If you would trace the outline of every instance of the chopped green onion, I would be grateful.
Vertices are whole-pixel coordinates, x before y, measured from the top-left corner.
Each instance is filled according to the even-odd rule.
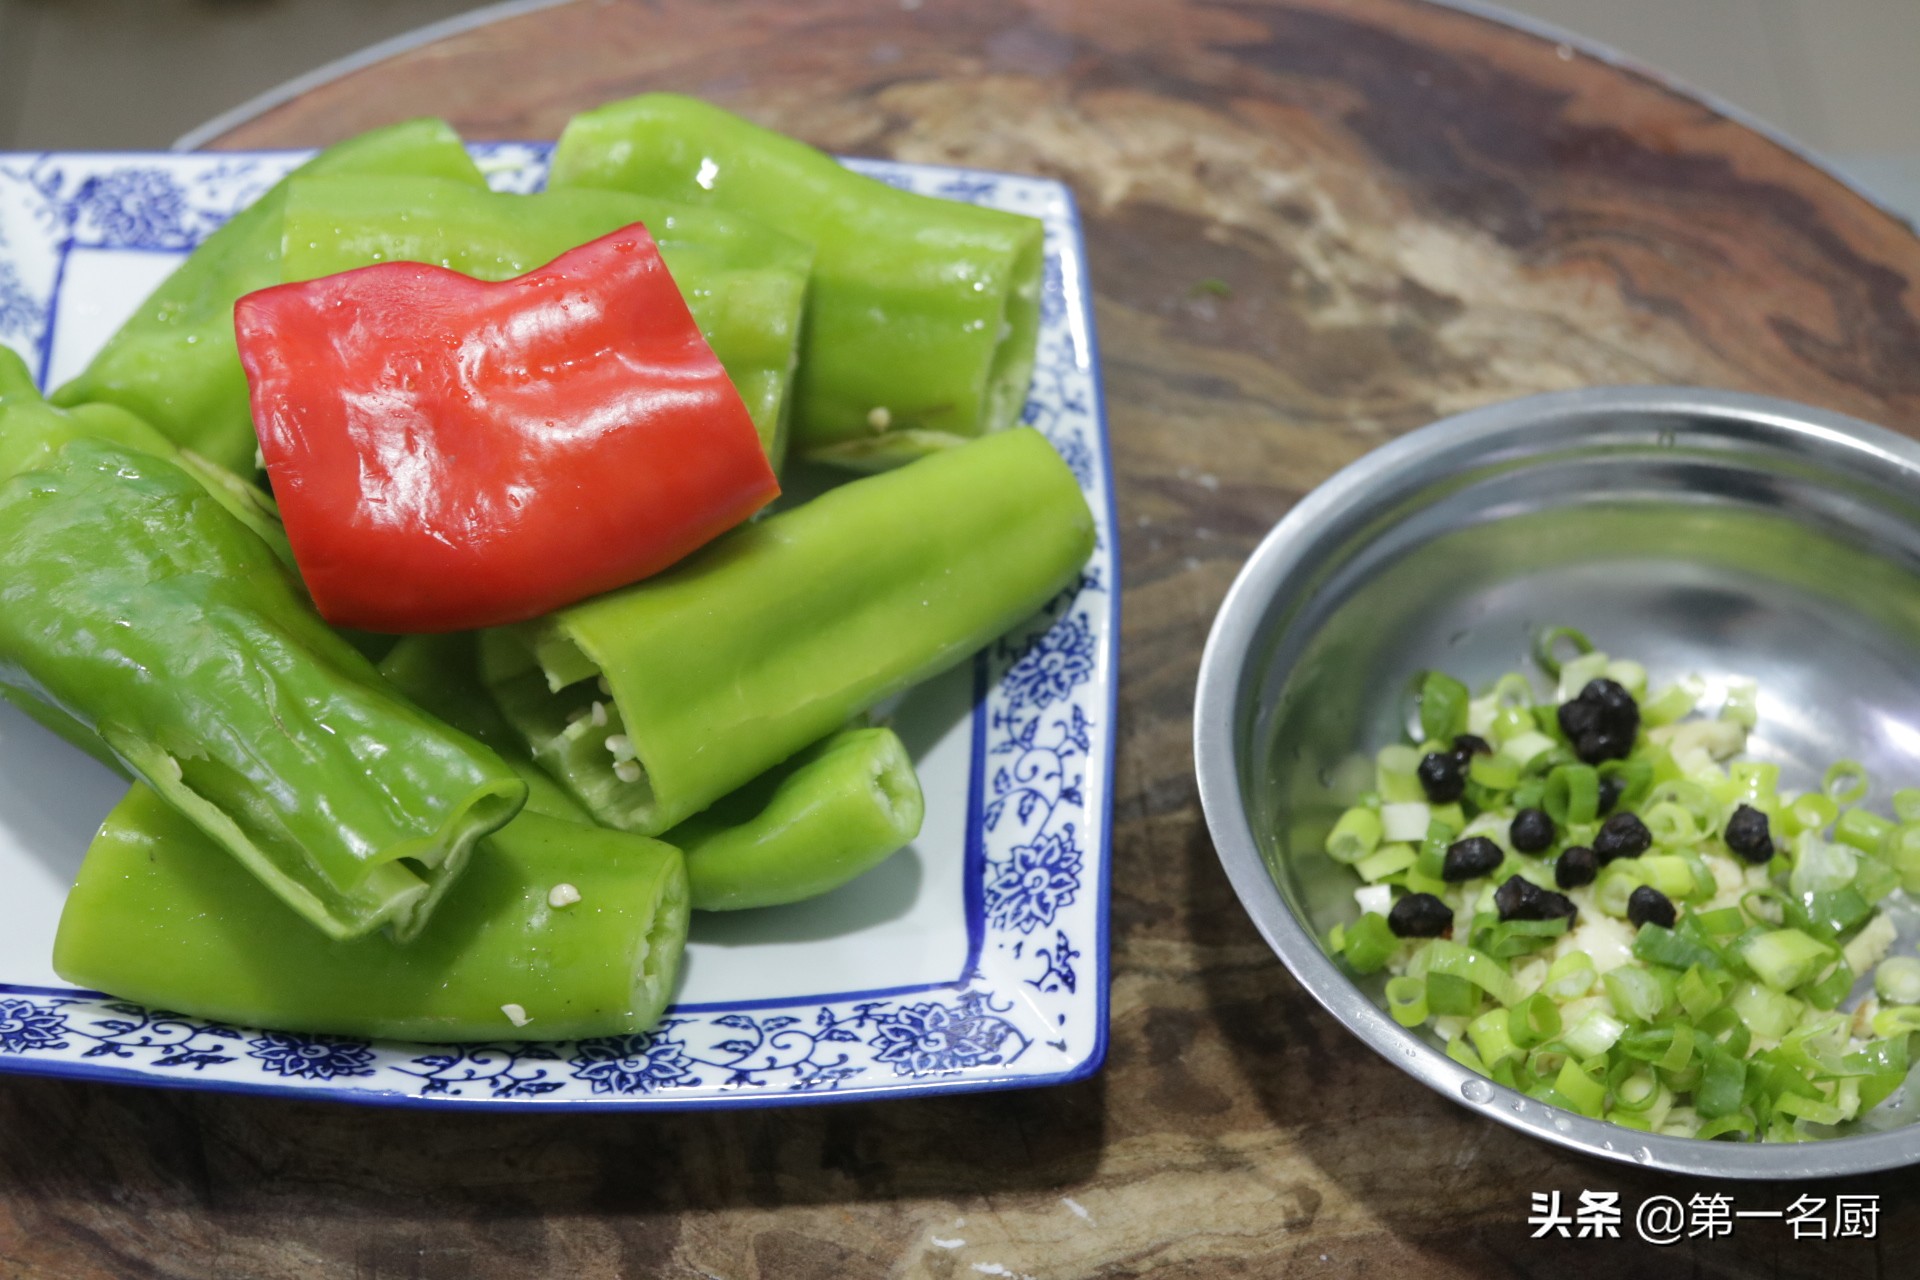
[[[1834,1009],[1850,992],[1856,980],[1856,973],[1842,957],[1824,977],[1800,987],[1797,993],[1810,1004],[1819,1009],[1826,1010]]]
[[[1839,805],[1854,805],[1864,799],[1869,789],[1869,779],[1863,765],[1856,761],[1844,760],[1832,764],[1823,775],[1822,792]]]
[[[1635,956],[1650,963],[1666,965],[1679,969],[1702,965],[1717,966],[1721,963],[1720,957],[1707,947],[1677,934],[1672,930],[1658,924],[1648,923],[1640,927],[1632,947]]]
[[[1695,824],[1694,815],[1686,808],[1674,802],[1667,801],[1655,804],[1639,814],[1656,844],[1665,847],[1695,844],[1707,834]]]
[[[1425,976],[1427,1001],[1432,1014],[1439,1016],[1469,1016],[1477,1011],[1480,999],[1478,989],[1464,978],[1442,973],[1430,973]]]
[[[1741,799],[1749,804],[1771,802],[1777,795],[1779,769],[1777,765],[1759,762],[1736,762],[1729,767],[1729,774],[1736,786],[1736,792]]]
[[[1657,1062],[1661,1069],[1670,1072],[1684,1071],[1692,1060],[1696,1042],[1696,1035],[1692,1024],[1680,1022],[1674,1025],[1672,1042],[1668,1050]]]
[[[1429,973],[1464,978],[1479,987],[1500,1004],[1510,1006],[1520,997],[1514,980],[1503,965],[1483,953],[1445,939],[1435,939],[1426,946]]]
[[[1749,1138],[1756,1130],[1754,1119],[1743,1114],[1735,1113],[1713,1119],[1701,1125],[1691,1136],[1705,1140],[1709,1140],[1732,1134]]]
[[[1899,955],[1882,961],[1875,970],[1875,992],[1883,1002],[1898,1005],[1920,1005],[1920,959]]]
[[[1607,655],[1597,651],[1584,654],[1564,662],[1558,676],[1555,701],[1562,703],[1574,699],[1589,682],[1604,675],[1608,661]]]
[[[1415,867],[1420,874],[1435,880],[1441,880],[1447,847],[1456,840],[1457,830],[1435,819],[1427,826]]]
[[[1446,1052],[1447,1056],[1477,1074],[1485,1076],[1490,1073],[1474,1052],[1465,1036],[1455,1036],[1447,1044]]]
[[[1903,888],[1910,894],[1920,893],[1920,821],[1910,821],[1897,828],[1887,842],[1886,851],[1894,870],[1898,873]]]
[[[1426,836],[1431,819],[1432,809],[1423,802],[1394,802],[1381,805],[1382,838],[1389,842],[1421,841]]]
[[[1542,806],[1557,828],[1594,822],[1598,815],[1599,778],[1595,768],[1582,764],[1564,764],[1554,768],[1547,777]]]
[[[1907,1006],[1881,1008],[1872,1018],[1872,1026],[1876,1036],[1900,1036],[1920,1031],[1920,1007]]]
[[[1557,648],[1563,644],[1570,646],[1577,656],[1589,655],[1595,650],[1592,642],[1582,631],[1568,627],[1554,627],[1543,629],[1535,635],[1534,656],[1536,662],[1549,676],[1558,677],[1562,670],[1562,661]]]
[[[1473,933],[1474,945],[1497,959],[1506,959],[1538,951],[1566,933],[1569,921],[1564,916],[1546,920],[1522,920],[1500,921],[1490,913],[1484,913],[1488,923],[1483,927],[1477,925]]]
[[[1622,966],[1603,974],[1603,983],[1614,1010],[1622,1019],[1650,1024],[1657,1018],[1665,1003],[1665,996],[1655,975],[1648,970]]]
[[[1742,959],[1760,980],[1776,991],[1785,992],[1803,985],[1831,960],[1835,954],[1833,948],[1796,929],[1781,929],[1761,933],[1741,948]]]
[[[1717,938],[1737,934],[1747,927],[1746,918],[1739,907],[1726,907],[1711,910],[1692,912],[1683,921],[1681,927],[1691,933]]]
[[[1838,807],[1832,799],[1819,793],[1809,792],[1793,799],[1781,815],[1783,834],[1793,838],[1805,832],[1817,832],[1834,821],[1838,813]]]
[[[1403,744],[1394,744],[1380,749],[1375,756],[1375,788],[1384,803],[1425,801],[1425,792],[1417,776],[1420,757],[1413,747]]]
[[[1702,691],[1698,677],[1690,677],[1669,686],[1658,694],[1641,702],[1640,709],[1642,722],[1650,728],[1678,722],[1694,710]]]
[[[1401,945],[1401,940],[1393,934],[1384,916],[1375,912],[1367,912],[1346,929],[1343,954],[1352,968],[1359,974],[1371,974],[1381,969]]]
[[[1532,1048],[1559,1035],[1562,1030],[1562,1019],[1559,1006],[1545,993],[1537,992],[1511,1008],[1509,1015],[1509,1032],[1514,1043],[1522,1048]]]
[[[1364,807],[1349,808],[1338,820],[1326,841],[1326,851],[1331,858],[1341,863],[1352,864],[1374,851],[1382,839],[1382,823],[1379,813]]]
[[[1521,765],[1510,756],[1495,754],[1475,754],[1468,765],[1469,780],[1491,790],[1510,790],[1520,781]]]
[[[1427,983],[1424,979],[1401,975],[1389,979],[1384,990],[1390,1013],[1399,1025],[1410,1028],[1418,1027],[1425,1023],[1429,1015]]]
[[[1803,1002],[1757,982],[1745,982],[1735,988],[1730,999],[1731,1006],[1754,1035],[1776,1041],[1784,1037],[1800,1019],[1806,1008]]]
[[[1757,687],[1753,681],[1739,681],[1730,685],[1724,702],[1717,719],[1738,724],[1746,730],[1753,730],[1757,721]]]
[[[1414,865],[1417,858],[1417,851],[1412,844],[1397,842],[1382,846],[1372,854],[1354,864],[1355,871],[1369,883],[1379,882]]]
[[[1606,1096],[1605,1086],[1591,1077],[1570,1058],[1562,1066],[1555,1080],[1554,1089],[1571,1104],[1571,1109],[1591,1118],[1598,1118]]]
[[[1873,914],[1873,907],[1849,884],[1841,889],[1818,891],[1803,895],[1801,901],[1801,918],[1796,924],[1818,937],[1833,940]]]
[[[1811,834],[1797,838],[1788,886],[1793,895],[1802,895],[1839,890],[1851,884],[1858,869],[1858,854],[1850,847],[1831,843]]]
[[[1556,745],[1552,739],[1534,729],[1513,735],[1500,745],[1500,753],[1512,758],[1523,768],[1554,749]]]
[[[1454,736],[1466,732],[1470,695],[1466,685],[1440,671],[1428,671],[1421,680],[1418,696],[1420,725],[1425,738],[1451,741]]]
[[[1623,687],[1638,702],[1645,696],[1647,685],[1647,671],[1641,663],[1626,659],[1615,659],[1606,664],[1603,674]]]
[[[1541,991],[1557,1000],[1568,1001],[1584,996],[1590,991],[1597,976],[1592,958],[1584,951],[1571,951],[1553,961]]]
[[[1519,1048],[1514,1042],[1509,1031],[1509,1011],[1503,1008],[1493,1008],[1475,1018],[1467,1027],[1467,1032],[1482,1060],[1491,1065],[1519,1053]]]
[[[1695,1109],[1701,1117],[1711,1119],[1732,1114],[1740,1110],[1746,1077],[1746,1063],[1718,1046],[1704,1046],[1704,1068],[1701,1080],[1693,1095]]]
[[[1834,825],[1834,839],[1865,852],[1877,852],[1896,825],[1890,820],[1866,810],[1855,808],[1840,814]]]
[[[1920,789],[1912,788],[1902,788],[1894,792],[1891,803],[1896,817],[1902,824],[1920,821]]]
[[[1719,1007],[1725,996],[1710,970],[1696,964],[1687,969],[1677,986],[1676,997],[1688,1016],[1696,1021],[1703,1019]]]

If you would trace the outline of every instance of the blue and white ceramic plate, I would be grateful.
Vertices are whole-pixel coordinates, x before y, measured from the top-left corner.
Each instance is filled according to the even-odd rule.
[[[1025,419],[1048,436],[1081,480],[1099,523],[1099,546],[1079,585],[968,664],[908,696],[891,717],[915,755],[928,800],[924,832],[916,844],[860,880],[809,904],[697,919],[675,1007],[653,1033],[574,1042],[441,1045],[303,1036],[202,1022],[64,986],[50,969],[51,944],[64,897],[93,831],[123,790],[113,775],[0,703],[0,1071],[379,1103],[478,1107],[685,1108],[744,1106],[1050,1084],[1089,1075],[1104,1057],[1118,579],[1108,457],[1082,242],[1070,193],[1056,182],[928,166],[860,161],[856,168],[904,188],[1030,214],[1045,221],[1047,270],[1039,361]],[[292,153],[0,155],[0,340],[25,354],[48,388],[70,378],[181,256],[303,158]],[[474,149],[497,188],[530,191],[544,178],[546,146],[502,143]]]

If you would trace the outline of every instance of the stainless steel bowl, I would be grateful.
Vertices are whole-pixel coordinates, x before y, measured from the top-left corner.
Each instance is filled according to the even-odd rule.
[[[1920,445],[1875,426],[1788,402],[1691,389],[1602,389],[1534,397],[1458,415],[1408,435],[1343,470],[1294,508],[1258,547],[1221,606],[1202,663],[1196,703],[1196,764],[1203,805],[1220,858],[1248,912],[1293,976],[1368,1045],[1431,1087],[1508,1125],[1569,1148],[1674,1171],[1726,1177],[1777,1178],[1848,1174],[1920,1161],[1920,1128],[1907,1127],[1905,1089],[1852,1133],[1817,1143],[1768,1145],[1652,1136],[1545,1106],[1473,1074],[1443,1055],[1435,1038],[1401,1029],[1381,1008],[1379,982],[1357,984],[1328,957],[1320,941],[1335,922],[1356,918],[1353,874],[1320,851],[1333,819],[1370,776],[1371,752],[1403,733],[1414,673],[1440,667],[1476,685],[1523,666],[1539,626],[1577,626],[1607,652],[1644,661],[1657,681],[1696,671],[1710,681],[1746,676],[1760,681],[1759,724],[1749,750],[1782,766],[1782,787],[1816,786],[1826,764],[1849,757],[1868,766],[1881,805],[1892,787],[1920,784]]]

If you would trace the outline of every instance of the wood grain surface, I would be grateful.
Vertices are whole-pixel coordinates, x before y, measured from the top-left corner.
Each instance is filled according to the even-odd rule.
[[[313,145],[411,114],[444,114],[474,138],[552,137],[573,110],[644,89],[695,92],[834,151],[1048,174],[1072,184],[1085,212],[1119,487],[1125,580],[1116,817],[1111,1058],[1096,1079],[1051,1090],[761,1112],[551,1118],[369,1110],[26,1079],[0,1080],[0,1276],[859,1277],[1913,1275],[1920,1190],[1903,1174],[1815,1186],[1698,1183],[1564,1155],[1435,1096],[1362,1047],[1295,986],[1241,913],[1209,844],[1191,773],[1190,706],[1202,641],[1227,584],[1257,540],[1305,491],[1371,447],[1445,413],[1521,393],[1605,383],[1694,383],[1789,396],[1912,431],[1920,427],[1920,240],[1811,164],[1675,90],[1572,49],[1418,0],[900,0],[578,2],[448,38],[321,87],[230,132],[222,146]],[[1806,1191],[1881,1196],[1877,1240],[1796,1240],[1778,1219],[1741,1219],[1731,1236],[1657,1250],[1632,1238],[1631,1210],[1644,1196],[1728,1193],[1741,1209],[1778,1210]],[[1525,1222],[1531,1192],[1617,1191],[1630,1216],[1624,1241],[1531,1242]]]

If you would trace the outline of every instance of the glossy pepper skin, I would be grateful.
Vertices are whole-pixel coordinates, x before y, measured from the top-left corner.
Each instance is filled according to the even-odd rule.
[[[419,937],[403,945],[379,934],[348,941],[332,941],[306,926],[199,830],[144,786],[135,786],[94,839],[63,911],[54,948],[54,969],[67,981],[191,1016],[289,1031],[446,1042],[568,1039],[637,1032],[655,1024],[670,998],[687,930],[687,891],[682,857],[662,842],[527,813],[484,840]],[[548,894],[563,882],[579,890],[579,902],[554,909]],[[501,1009],[510,1002],[524,1009],[528,1022],[517,1027]]]
[[[835,889],[880,863],[915,839],[924,816],[924,799],[905,746],[891,729],[862,726],[837,733],[672,829],[663,838],[686,855],[692,904],[700,910],[733,910],[798,902]]]
[[[784,459],[787,420],[812,254],[809,246],[744,217],[611,191],[581,189],[524,195],[491,192],[460,182],[432,178],[326,176],[297,178],[289,184],[284,215],[283,270],[288,280],[310,279],[382,261],[424,261],[490,282],[524,275],[576,247],[637,222],[646,225],[698,326],[747,406],[771,464],[777,472]]]
[[[231,309],[240,296],[281,282],[282,215],[288,180],[283,180],[209,236],[141,305],[79,376],[58,389],[51,398],[62,407],[104,402],[129,410],[183,447],[241,476],[254,475],[256,443],[245,381],[235,348]],[[297,175],[344,173],[433,176],[483,189],[486,184],[455,132],[441,120],[422,119],[377,129],[328,148],[293,172]]]
[[[853,481],[795,508],[737,530],[666,574],[482,639],[483,676],[538,760],[604,824],[648,834],[663,832],[838,728],[885,697],[930,678],[978,650],[1074,581],[1094,546],[1093,517],[1071,472],[1039,433],[1018,427],[888,472]]]
[[[194,476],[214,499],[271,546],[286,565],[293,564],[270,499],[246,482],[179,449],[145,422],[115,405],[81,405],[69,410],[54,407],[41,398],[23,360],[11,349],[0,345],[0,479],[47,464],[68,440],[97,439],[175,462]],[[0,683],[0,698],[14,704],[29,716],[111,768],[124,773],[120,763],[93,732],[57,708]]]
[[[235,322],[261,449],[303,580],[321,614],[332,624],[393,633],[456,631],[521,621],[654,574],[750,516],[780,492],[745,405],[700,333],[644,226],[635,224],[567,252],[533,272],[503,282],[480,281],[429,263],[389,262],[250,294],[236,304]]]
[[[810,242],[816,253],[796,392],[794,450],[802,457],[870,470],[888,467],[1014,424],[1024,405],[1035,359],[1043,262],[1041,223],[1028,217],[909,193],[849,171],[823,153],[697,100],[669,94],[651,94],[587,111],[571,120],[553,154],[550,188],[601,187],[743,213]]]
[[[397,698],[360,654],[321,622],[273,552],[176,465],[96,439],[73,439],[39,467],[0,483],[0,550],[11,569],[0,581],[0,682],[91,729],[127,770],[148,783],[320,930],[334,937],[352,937],[389,925],[402,937],[417,931],[479,837],[505,823],[524,802],[526,787],[494,753]]]

